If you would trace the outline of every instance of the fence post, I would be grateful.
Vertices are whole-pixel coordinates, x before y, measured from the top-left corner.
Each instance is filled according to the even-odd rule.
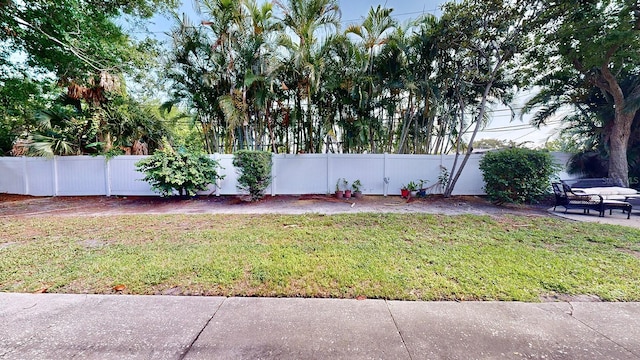
[[[277,162],[275,156],[275,154],[271,153],[271,160],[272,164],[271,171],[271,180],[272,178],[271,185],[271,195],[272,197],[276,196],[277,176],[277,169],[276,171],[277,166]]]
[[[221,195],[219,190],[220,188],[220,179],[218,178],[216,178],[214,186],[214,190],[216,197],[219,197]],[[214,153],[213,156],[213,160],[217,162],[219,165],[220,161],[219,155],[218,153]],[[218,172],[220,169],[220,167],[218,167]]]
[[[387,197],[388,193],[388,189],[389,179],[387,172],[388,165],[387,167],[388,154],[389,153],[385,152],[383,158],[383,196]]]
[[[27,168],[27,157],[22,155],[23,180],[24,184],[23,182],[24,195],[29,195],[29,178]]]
[[[54,156],[53,161],[54,181],[54,196],[58,196],[59,194],[59,180],[58,165],[57,156]]]
[[[111,185],[112,187],[111,171],[110,162],[111,162],[109,158],[105,157],[105,164],[106,190],[106,196],[109,197],[111,196]]]
[[[326,170],[327,177],[326,181],[327,187],[327,194],[331,194],[331,176],[332,174],[331,169],[330,158],[331,154],[327,152],[326,155],[326,160],[327,172]]]

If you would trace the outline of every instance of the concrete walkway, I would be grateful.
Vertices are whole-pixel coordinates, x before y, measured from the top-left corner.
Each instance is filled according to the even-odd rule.
[[[101,295],[27,294],[0,293],[0,359],[118,359],[127,358],[160,359],[428,359],[521,358],[554,359],[640,359],[640,303],[570,303],[462,302],[407,302],[376,300],[296,299]]]
[[[607,212],[604,217],[599,217],[598,212],[593,211],[588,214],[584,214],[578,209],[573,209],[565,213],[565,209],[563,207],[559,207],[554,211],[553,208],[548,209],[548,212],[553,215],[575,221],[584,222],[592,222],[596,223],[631,227],[640,229],[640,213],[635,207],[631,215],[628,219],[626,214],[619,210],[614,210],[611,214]]]

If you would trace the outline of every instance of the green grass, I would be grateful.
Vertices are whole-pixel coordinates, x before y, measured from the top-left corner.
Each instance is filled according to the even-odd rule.
[[[125,294],[182,294],[352,298],[357,297],[416,300],[504,300],[537,301],[542,294],[593,294],[609,301],[640,301],[640,231],[630,228],[570,222],[542,217],[449,216],[405,214],[325,215],[290,216],[272,215],[197,215],[5,218],[0,227],[0,291],[29,292],[44,288],[57,293],[112,293],[115,285],[126,284]]]

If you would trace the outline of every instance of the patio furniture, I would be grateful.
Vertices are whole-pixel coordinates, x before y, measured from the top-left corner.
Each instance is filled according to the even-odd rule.
[[[630,195],[632,196],[627,196],[624,201],[629,203],[633,206],[637,208],[640,208],[640,195]]]
[[[594,210],[598,211],[600,217],[603,217],[607,209],[611,215],[613,209],[619,209],[627,213],[627,217],[629,220],[631,214],[632,206],[629,202],[617,200],[605,200],[602,195],[596,194],[575,193],[570,186],[564,183],[553,183],[552,185],[556,200],[554,207],[554,212],[559,205],[565,208],[565,213],[567,213],[569,209],[582,209],[584,214],[589,214],[590,210]]]
[[[580,179],[562,180],[562,184],[570,186],[572,192],[576,194],[586,194],[590,195],[593,194],[602,196],[604,200],[614,200],[625,201],[629,198],[634,197],[640,197],[640,193],[634,189],[621,186],[621,185],[614,180],[609,178],[589,178],[585,179]]]
[[[628,202],[615,200],[603,200],[601,214],[600,216],[604,216],[604,212],[609,209],[609,213],[611,216],[613,208],[614,209],[619,209],[627,213],[627,220],[628,218],[629,220],[632,209],[632,204]]]
[[[552,185],[556,201],[554,207],[554,212],[559,205],[565,208],[565,213],[567,213],[569,209],[582,209],[584,214],[588,214],[590,210],[600,211],[603,198],[601,196],[597,195],[576,194],[572,192],[570,187],[563,183],[553,183]]]
[[[562,183],[568,185],[573,189],[578,188],[587,188],[610,187],[618,187],[622,185],[613,179],[609,178],[583,178],[581,179],[571,179],[561,180]]]

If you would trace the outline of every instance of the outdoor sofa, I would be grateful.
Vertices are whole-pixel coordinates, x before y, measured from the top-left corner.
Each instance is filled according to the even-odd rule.
[[[640,198],[640,193],[635,189],[624,187],[613,179],[607,178],[589,178],[583,179],[562,180],[562,183],[569,186],[572,192],[577,194],[600,195],[606,200],[612,200],[627,201],[633,198]]]
[[[565,207],[565,212],[571,209],[581,209],[585,213],[589,213],[591,210],[598,211],[600,217],[604,216],[607,209],[611,215],[613,209],[619,209],[626,213],[629,220],[633,205],[630,200],[634,202],[640,200],[640,195],[636,190],[620,186],[611,179],[605,178],[599,179],[586,179],[564,180],[560,183],[554,183],[552,184],[556,200],[554,210],[559,206]]]

